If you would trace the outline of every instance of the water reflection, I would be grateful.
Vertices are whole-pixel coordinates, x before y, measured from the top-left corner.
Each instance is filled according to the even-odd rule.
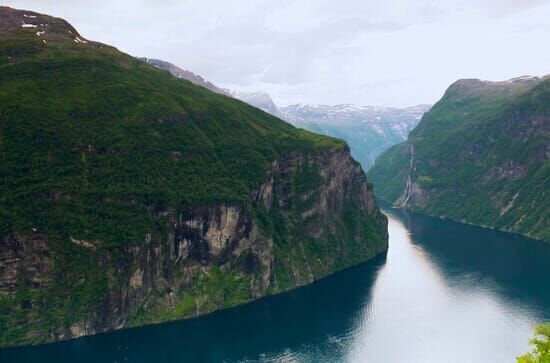
[[[277,358],[287,361],[303,361],[304,357],[317,357],[341,355],[342,345],[340,340],[346,334],[353,322],[360,318],[365,304],[370,301],[370,292],[379,269],[385,262],[385,256],[380,256],[370,263],[348,270],[292,292],[267,298],[248,305],[217,313],[198,319],[122,331],[55,344],[0,351],[0,362],[44,361],[49,362],[196,362],[270,361]]]
[[[362,320],[346,361],[358,362],[507,362],[528,349],[527,341],[534,323],[548,318],[550,299],[548,292],[550,249],[547,244],[511,235],[395,210],[385,210],[390,219],[390,247],[387,263],[380,272],[372,293],[372,318]]]
[[[550,244],[515,235],[448,221],[442,221],[429,217],[393,209],[385,212],[403,222],[411,235],[411,243],[423,249],[434,263],[442,267],[441,272],[449,287],[458,293],[468,286],[483,286],[500,296],[505,301],[523,306],[543,319],[550,320]]]
[[[56,344],[0,351],[0,362],[11,362],[273,362],[507,362],[528,349],[527,343],[534,323],[545,319],[550,320],[550,245],[520,237],[399,211],[386,209],[390,222],[390,247],[388,254],[366,264],[340,273],[301,289],[198,319],[123,331]]]

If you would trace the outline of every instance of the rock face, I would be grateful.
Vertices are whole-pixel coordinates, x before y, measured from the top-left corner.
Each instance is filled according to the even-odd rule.
[[[251,193],[252,203],[248,205],[226,204],[199,207],[183,206],[178,210],[160,205],[151,205],[156,223],[163,223],[164,233],[158,236],[144,235],[141,242],[118,249],[119,258],[114,258],[112,251],[97,249],[89,242],[72,239],[76,253],[85,255],[98,263],[104,274],[105,292],[95,307],[70,323],[60,324],[46,334],[29,326],[21,342],[55,341],[99,333],[127,327],[197,316],[264,296],[301,286],[334,272],[367,260],[387,249],[387,220],[380,212],[360,166],[351,159],[348,149],[309,156],[293,152],[273,162],[262,185]],[[55,254],[49,247],[48,237],[39,232],[28,235],[3,234],[0,249],[0,297],[13,297],[24,278],[26,287],[30,292],[48,289],[62,275],[68,273],[67,268],[55,265]],[[30,298],[21,302],[20,310],[31,312],[44,307],[42,302]],[[26,324],[32,324],[32,317]]]
[[[229,91],[232,96],[262,110],[282,119],[284,119],[283,115],[278,107],[267,93],[261,92],[245,92]]]
[[[397,205],[432,215],[517,233],[521,233],[534,238],[550,241],[550,199],[548,191],[550,187],[550,77],[520,77],[504,82],[491,82],[476,80],[460,80],[451,86],[440,101],[424,117],[420,123],[411,133],[407,141],[392,148],[378,158],[375,165],[369,172],[369,176],[376,186],[378,196]]]
[[[242,102],[183,81],[108,46],[81,38],[67,22],[48,16],[0,7],[0,192],[0,346],[43,343],[142,325],[202,315],[268,295],[292,289],[369,259],[387,250],[387,221],[377,207],[370,184],[343,141],[304,131]],[[42,30],[21,26],[35,21]]]
[[[157,68],[165,70],[169,72],[175,77],[187,80],[197,85],[205,88],[213,92],[231,97],[230,93],[216,86],[212,83],[206,80],[202,77],[190,71],[181,68],[171,63],[162,60],[150,58],[140,58],[140,59],[153,66]]]

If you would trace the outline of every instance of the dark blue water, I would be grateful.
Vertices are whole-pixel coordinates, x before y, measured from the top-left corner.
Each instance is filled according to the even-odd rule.
[[[550,318],[550,245],[521,237],[394,210],[384,210],[390,219],[390,247],[388,254],[358,267],[340,273],[298,290],[197,319],[122,331],[55,344],[0,351],[0,362],[243,362],[484,362],[513,362],[516,356],[529,350],[528,342],[534,325]]]

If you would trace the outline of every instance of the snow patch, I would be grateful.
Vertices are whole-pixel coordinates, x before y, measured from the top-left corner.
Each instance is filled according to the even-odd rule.
[[[22,28],[36,28],[37,26],[38,25],[23,23],[22,26]]]
[[[516,83],[524,81],[529,81],[533,80],[534,81],[539,80],[539,77],[535,76],[527,75],[523,75],[525,76],[521,76],[510,79],[505,81],[507,83]]]
[[[372,127],[371,128],[378,133],[383,136],[385,136],[385,132],[384,131],[379,125],[374,124],[370,126]]]
[[[71,236],[69,236],[70,240],[75,244],[85,248],[95,250],[95,248],[96,248],[94,244],[84,240],[80,240],[76,239]]]
[[[77,43],[87,44],[88,42],[82,39],[77,36],[77,37],[74,38],[74,42]]]
[[[37,31],[36,34],[37,36],[41,36],[46,32],[44,31]]]
[[[26,18],[31,18],[32,19],[37,18],[35,17],[37,16],[33,15],[24,14],[23,16]]]

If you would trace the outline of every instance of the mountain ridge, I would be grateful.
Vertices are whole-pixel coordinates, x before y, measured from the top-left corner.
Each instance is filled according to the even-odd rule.
[[[550,187],[550,77],[529,77],[524,76],[507,81],[493,82],[477,80],[459,80],[449,87],[442,98],[422,119],[418,126],[412,130],[407,141],[391,148],[378,158],[375,165],[369,172],[369,176],[376,186],[378,197],[400,206],[431,215],[449,218],[462,222],[481,225],[509,232],[521,233],[530,237],[550,241],[550,233],[547,226],[550,215],[548,195],[547,191]]]

